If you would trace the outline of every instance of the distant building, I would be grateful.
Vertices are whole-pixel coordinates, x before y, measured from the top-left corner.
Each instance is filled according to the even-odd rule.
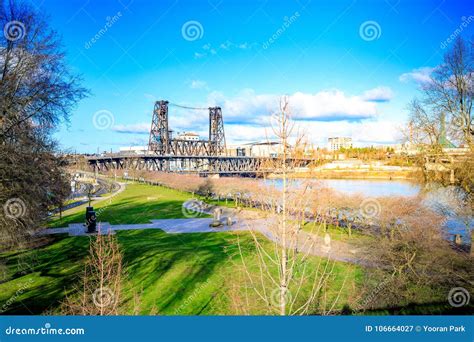
[[[121,152],[119,153],[123,153],[140,154],[145,154],[148,150],[148,146],[130,146],[126,147],[120,147],[119,151]]]
[[[251,147],[251,156],[256,157],[271,157],[275,158],[276,157],[283,152],[283,145],[278,142],[260,142],[258,143],[253,143]]]
[[[178,135],[177,139],[181,140],[192,141],[197,141],[199,140],[199,136],[197,133],[191,132],[183,132]]]
[[[331,137],[329,138],[328,139],[328,149],[331,151],[338,151],[342,148],[352,148],[352,138],[348,137]]]
[[[256,142],[239,145],[228,146],[227,150],[227,154],[231,156],[240,156],[263,157],[277,157],[282,151],[282,145],[278,142],[266,141],[264,142]]]

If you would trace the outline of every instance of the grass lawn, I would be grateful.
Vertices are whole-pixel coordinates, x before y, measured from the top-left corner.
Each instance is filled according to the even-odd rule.
[[[249,232],[225,233],[167,234],[160,230],[150,230],[117,231],[117,237],[123,257],[125,275],[123,284],[121,309],[123,314],[214,314],[234,314],[230,292],[236,286],[242,286],[236,267],[240,260],[236,241],[238,237],[245,253],[244,258],[249,265],[255,265],[254,245]],[[71,237],[64,235],[54,235],[46,245],[33,250],[16,251],[0,254],[2,279],[0,286],[0,311],[5,314],[25,314],[58,313],[60,302],[68,295],[72,295],[76,285],[80,286],[80,278],[88,252],[90,237]],[[105,200],[94,205],[97,212],[100,208],[99,220],[113,223],[145,223],[151,219],[184,217],[181,208],[182,203],[190,198],[189,194],[161,187],[139,184],[129,184],[125,191],[109,200]],[[343,283],[344,289],[337,307],[341,307],[357,294],[362,281],[361,267],[339,262],[334,264],[333,276],[328,287],[327,297],[336,297]],[[69,223],[84,221],[84,206],[65,211],[63,219],[54,218],[50,224],[54,227],[65,226]],[[315,269],[318,262],[327,262],[315,257],[309,260],[309,267]],[[264,239],[264,243],[270,248],[273,244]]]
[[[371,239],[371,237],[365,234],[363,234],[356,229],[352,229],[350,237],[349,234],[349,229],[330,224],[326,224],[326,232],[320,223],[308,222],[303,225],[302,229],[307,232],[317,235],[323,238],[327,232],[333,240],[341,241],[346,242],[356,241],[360,242]]]
[[[92,204],[96,212],[98,222],[108,222],[112,224],[123,224],[148,223],[152,219],[185,218],[182,212],[182,204],[187,200],[192,199],[191,194],[163,187],[141,184],[132,183],[127,185],[126,190],[119,194],[110,198]],[[85,221],[85,210],[87,203],[64,212],[61,220],[57,214],[49,223],[49,227],[65,227],[71,223],[80,223]]]
[[[122,310],[124,314],[132,314],[137,307],[140,314],[164,314],[173,315],[228,314],[232,313],[229,292],[230,287],[237,282],[235,268],[235,264],[241,259],[237,252],[236,235],[228,233],[167,234],[159,230],[118,231],[117,236],[122,252],[126,278],[122,292],[123,298]],[[89,237],[70,237],[63,235],[56,236],[50,244],[34,251],[22,251],[0,255],[2,259],[6,261],[5,280],[0,286],[0,307],[8,303],[2,311],[7,314],[27,314],[58,313],[59,304],[66,294],[71,294],[74,289],[74,284],[80,284],[80,275],[83,268],[83,263],[88,253]],[[335,263],[334,276],[329,287],[328,297],[335,297],[344,282],[344,290],[339,303],[341,307],[357,290],[362,278],[362,271],[358,266],[342,263]],[[240,233],[240,243],[246,251],[245,258],[250,264],[255,258],[251,251],[253,246],[250,233]],[[137,295],[140,301],[138,307],[133,303]],[[318,258],[312,258],[311,262],[316,265]]]

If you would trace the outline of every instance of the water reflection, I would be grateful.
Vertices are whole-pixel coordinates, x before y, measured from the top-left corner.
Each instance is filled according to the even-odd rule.
[[[320,180],[314,180],[321,186],[330,188],[340,192],[352,195],[359,194],[368,197],[415,196],[420,193],[421,188],[418,184],[402,180],[374,180],[352,179],[322,179]],[[264,181],[280,189],[282,185],[282,179],[272,179],[269,180]],[[299,180],[295,180],[296,184],[303,182]]]
[[[474,223],[473,210],[466,199],[466,195],[459,187],[443,187],[432,184],[423,187],[418,184],[412,182],[401,180],[373,180],[351,179],[324,179],[315,181],[322,186],[330,188],[342,193],[353,195],[359,194],[367,198],[374,197],[404,197],[421,195],[424,204],[441,214],[446,218],[444,226],[446,232],[447,238],[452,239],[453,234],[461,234],[464,243],[470,244],[471,232],[474,228]],[[283,182],[279,179],[265,180],[266,184],[281,188]],[[295,180],[297,185],[303,181]]]

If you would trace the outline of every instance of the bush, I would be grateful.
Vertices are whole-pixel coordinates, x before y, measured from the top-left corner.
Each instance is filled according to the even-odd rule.
[[[198,194],[207,198],[211,197],[214,191],[214,185],[212,181],[208,178],[207,178],[204,183],[201,184],[197,187],[196,192]]]

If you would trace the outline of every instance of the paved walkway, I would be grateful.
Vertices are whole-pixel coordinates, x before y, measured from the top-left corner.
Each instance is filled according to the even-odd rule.
[[[109,199],[124,191],[126,187],[126,183],[116,182],[117,186],[118,184],[118,189],[112,193],[106,196],[99,196],[95,195],[91,197],[91,204],[95,204],[96,203],[104,200]],[[70,203],[62,208],[63,213],[67,210],[80,206],[89,202],[89,200],[87,196],[79,196],[75,198],[73,198],[77,201]],[[59,212],[59,208],[57,208],[52,211],[55,213]]]
[[[138,224],[125,224],[111,225],[107,222],[103,222],[99,224],[99,230],[101,234],[113,234],[117,231],[126,230],[155,229],[159,229],[169,234],[198,233],[213,233],[235,231],[251,231],[260,233],[272,241],[280,245],[283,245],[278,236],[271,228],[277,226],[275,223],[275,218],[255,219],[245,219],[234,222],[229,226],[225,224],[217,228],[210,227],[213,218],[198,218],[168,219],[151,220],[150,223]],[[286,247],[295,248],[300,252],[318,256],[327,257],[333,260],[362,264],[365,264],[358,256],[360,255],[359,251],[348,244],[340,241],[331,241],[307,232],[299,231],[296,239],[292,240],[291,244],[287,242]],[[66,233],[72,236],[87,236],[85,225],[79,223],[75,223],[63,228],[53,228],[44,230],[39,234],[48,235]],[[216,208],[200,203],[195,202],[185,203],[185,209],[189,212],[195,211],[208,214]],[[228,217],[236,212],[232,209],[223,208],[222,222],[226,222]]]

